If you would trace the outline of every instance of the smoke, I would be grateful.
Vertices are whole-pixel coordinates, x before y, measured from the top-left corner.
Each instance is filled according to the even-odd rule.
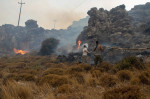
[[[67,3],[65,4],[65,1],[67,0],[64,0],[64,2],[64,4],[59,4],[62,3],[63,3],[62,1],[59,1],[57,0],[57,2],[55,1],[49,0],[51,1],[45,0],[39,0],[36,2],[33,3],[35,4],[30,4],[24,7],[24,15],[26,12],[26,15],[31,15],[27,17],[28,19],[26,20],[30,19],[34,19],[37,20],[39,25],[42,27],[49,29],[53,29],[54,25],[54,20],[56,20],[56,29],[65,29],[70,25],[71,25],[73,21],[76,21],[80,19],[85,17],[86,15],[87,14],[79,11],[72,11],[71,9],[75,8],[73,7],[64,7],[67,6],[70,4],[67,5]],[[26,2],[29,3],[29,2],[30,1]],[[25,16],[24,18],[26,18]]]

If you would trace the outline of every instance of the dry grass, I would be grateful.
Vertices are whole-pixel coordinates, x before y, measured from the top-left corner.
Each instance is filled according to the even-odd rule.
[[[130,69],[128,65],[135,67],[140,64],[139,61],[134,58],[127,59],[118,64],[122,69],[115,68],[116,64],[114,65],[107,62],[103,62],[101,67],[97,67],[91,66],[87,64],[69,63],[58,63],[56,57],[44,56],[17,56],[15,57],[6,57],[0,58],[0,99],[140,99],[142,95],[146,99],[150,97],[149,93],[150,91],[150,63],[145,64],[146,68],[144,69],[134,68]],[[135,62],[137,61],[138,63],[129,64],[129,62]],[[121,70],[125,68],[127,70]]]
[[[122,87],[114,88],[110,89],[104,92],[104,97],[102,98],[107,99],[142,99],[143,97],[142,93],[141,92],[139,87],[135,86],[120,86]]]
[[[100,79],[100,82],[101,86],[108,87],[112,87],[116,85],[118,80],[117,79],[114,75],[112,75],[105,73],[107,74],[102,75]]]
[[[128,70],[122,70],[118,72],[117,75],[119,79],[123,82],[124,81],[129,81],[130,80],[132,75],[130,71]]]

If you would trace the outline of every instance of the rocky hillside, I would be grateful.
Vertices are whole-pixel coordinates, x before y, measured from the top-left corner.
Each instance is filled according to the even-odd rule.
[[[29,21],[25,22],[25,27],[20,27],[22,26],[17,27],[13,25],[7,24],[0,26],[0,56],[10,54],[8,55],[13,54],[13,49],[15,48],[30,51],[39,50],[41,46],[41,42],[47,38],[52,37],[56,38],[60,40],[60,47],[66,45],[75,43],[77,37],[83,29],[83,27],[87,25],[88,19],[90,17],[86,17],[88,18],[85,18],[75,22],[73,22],[73,24],[66,29],[56,30],[46,30],[43,28],[38,26],[37,21],[31,20],[27,20]]]
[[[88,16],[89,14],[90,18],[88,22],[88,26],[84,28],[84,29],[79,36],[78,35],[77,41],[80,40],[84,42],[82,43],[88,43],[89,45],[89,50],[91,50],[95,45],[95,41],[97,40],[103,45],[119,47],[126,48],[141,48],[149,47],[150,43],[149,41],[150,37],[149,35],[147,35],[149,32],[149,23],[150,19],[147,18],[150,16],[150,13],[147,12],[150,10],[150,8],[148,7],[147,7],[150,3],[148,3],[144,5],[136,6],[130,12],[126,11],[125,6],[126,5],[121,5],[114,8],[109,11],[105,10],[102,8],[98,9],[96,8],[92,8],[92,9],[88,11]],[[120,60],[123,57],[132,53],[139,53],[139,51],[135,52],[137,51],[131,52],[133,51],[124,51],[109,49],[108,50],[108,46],[103,53],[103,55],[104,59],[112,62]],[[139,16],[141,11],[144,17],[145,15],[145,19],[141,16],[137,17],[138,14]],[[140,11],[139,13],[138,9],[141,7]],[[137,23],[139,24],[141,25],[137,25]],[[144,26],[143,25],[146,25],[146,27]],[[142,27],[143,26],[143,29],[141,29]],[[143,20],[138,20],[141,19]]]

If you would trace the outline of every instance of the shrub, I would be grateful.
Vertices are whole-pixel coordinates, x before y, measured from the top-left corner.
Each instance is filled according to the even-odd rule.
[[[142,94],[139,87],[135,86],[124,86],[117,88],[113,88],[108,90],[104,92],[103,97],[105,99],[142,99]]]
[[[80,73],[75,73],[71,75],[70,78],[74,78],[79,84],[84,84],[85,82],[85,80],[82,74]]]
[[[102,72],[107,72],[111,70],[112,69],[112,65],[110,63],[106,62],[102,62],[101,66],[102,64],[101,68]]]
[[[91,79],[89,79],[88,85],[92,87],[97,87],[98,84],[99,86],[99,81],[97,79],[93,78]]]
[[[71,85],[67,84],[64,84],[58,87],[58,91],[56,92],[61,93],[72,93],[73,91],[73,89]]]
[[[58,75],[50,74],[45,76],[44,76],[39,79],[37,83],[40,85],[48,84],[53,87],[57,87],[63,85],[64,84],[68,84],[68,80],[67,77]]]
[[[132,80],[131,78],[130,82],[132,85],[136,85],[140,84],[140,79],[137,77],[132,77]]]
[[[144,84],[150,85],[150,73],[145,71],[143,72],[139,75],[140,82]]]
[[[13,80],[20,81],[18,80],[27,81],[36,81],[36,77],[35,79],[34,75],[26,73],[19,74],[13,73],[14,74],[10,74],[5,77],[3,81],[4,81],[4,83],[8,80]]]
[[[54,38],[50,38],[45,40],[42,42],[42,45],[40,51],[40,55],[50,55],[55,52],[55,50],[57,47],[59,43],[59,40],[58,40]]]
[[[97,78],[97,79],[100,78],[100,77],[102,73],[101,74],[100,70],[93,70],[92,72],[91,70],[92,77]]]
[[[142,61],[138,58],[134,56],[130,56],[126,57],[119,62],[120,63],[115,64],[115,66],[118,70],[131,69],[135,68],[138,69],[144,69],[145,67],[143,61]]]
[[[7,85],[1,87],[1,91],[2,97],[1,95],[2,99],[33,99],[33,95],[34,96],[32,92],[32,88],[28,87],[30,86],[24,85],[20,85],[16,82],[12,81],[11,82],[7,82]]]
[[[91,65],[87,64],[81,64],[78,66],[84,69],[82,70],[85,70],[87,72],[91,70],[92,69]]]
[[[46,70],[43,74],[43,75],[54,74],[60,75],[64,74],[64,69],[60,68],[50,68]]]
[[[117,82],[117,78],[114,76],[109,74],[105,74],[101,76],[100,79],[100,84],[105,87],[111,87],[115,86]]]
[[[131,72],[128,70],[122,70],[117,73],[118,78],[122,81],[129,80],[131,79]]]
[[[16,80],[29,81],[36,81],[36,79],[34,75],[27,73],[24,73],[17,75]]]
[[[70,67],[67,71],[67,73],[72,74],[79,72],[82,72],[84,70],[79,66],[73,66],[75,67]]]

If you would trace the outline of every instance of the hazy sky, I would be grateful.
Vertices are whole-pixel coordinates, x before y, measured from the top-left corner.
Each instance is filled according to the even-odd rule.
[[[56,28],[58,29],[62,28],[66,28],[73,23],[72,22],[72,21],[76,21],[87,16],[87,12],[91,7],[95,7],[99,8],[103,7],[105,9],[109,10],[112,8],[121,4],[125,4],[126,5],[126,9],[129,10],[135,6],[133,5],[144,4],[147,2],[150,2],[150,0],[24,0],[22,1],[26,3],[27,4],[23,5],[21,19],[20,25],[22,26],[26,25],[24,23],[29,19],[33,19],[37,21],[38,21],[39,26],[49,29],[53,28],[53,24],[54,24],[53,20],[57,20],[56,23]],[[17,25],[18,18],[20,5],[17,3],[21,1],[21,0],[0,0],[0,8],[1,6],[0,13],[1,13],[0,18],[0,25],[5,24],[12,24]]]

